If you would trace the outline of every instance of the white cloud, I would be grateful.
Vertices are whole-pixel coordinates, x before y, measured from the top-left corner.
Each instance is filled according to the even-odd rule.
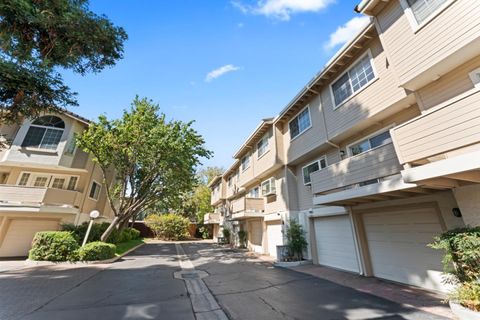
[[[335,0],[256,0],[256,5],[246,5],[238,0],[232,2],[233,6],[242,11],[240,12],[263,15],[285,21],[289,20],[291,15],[295,13],[310,12],[317,12],[325,8],[329,5],[335,2]]]
[[[211,71],[206,76],[205,81],[208,82],[209,82],[227,73],[239,70],[241,68],[230,64],[228,64]]]
[[[361,29],[367,25],[370,20],[370,18],[366,16],[360,17],[355,17],[350,20],[343,25],[337,28],[336,31],[331,34],[329,40],[325,45],[325,49],[330,50],[338,46],[346,43],[352,39]]]

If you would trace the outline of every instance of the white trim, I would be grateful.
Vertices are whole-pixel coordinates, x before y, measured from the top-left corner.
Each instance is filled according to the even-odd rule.
[[[364,151],[358,154],[354,155],[351,154],[350,147],[362,141],[367,140],[368,140],[373,137],[381,134],[388,131],[393,128],[395,127],[395,123],[393,123],[389,125],[378,130],[373,133],[359,139],[351,143],[346,146],[347,152],[347,156],[348,158],[360,155],[373,149],[377,148],[378,147],[372,148],[370,144],[370,149]],[[393,143],[393,141],[392,137],[391,137],[392,141],[389,143]],[[380,147],[387,144],[382,144]],[[389,131],[390,137],[391,133]]]
[[[370,48],[359,57],[352,63],[351,63],[349,67],[329,84],[329,89],[332,101],[333,109],[335,110],[339,108],[345,104],[364,90],[371,84],[375,82],[379,78],[377,71],[375,67],[374,60]],[[333,90],[333,85],[342,77],[346,74],[357,64],[363,59],[368,54],[374,76],[375,77],[366,83],[366,84],[356,91],[354,91],[351,81],[350,74],[349,77],[349,83],[352,90],[352,94],[346,99],[337,105],[335,101],[335,98]]]
[[[401,174],[399,174],[393,178],[378,183],[356,188],[341,191],[324,195],[320,195],[314,196],[313,201],[313,205],[326,205],[329,203],[358,198],[391,192],[392,191],[408,189],[418,187],[418,185],[413,183],[408,183],[404,182]]]
[[[329,166],[328,165],[326,155],[322,155],[322,156],[308,164],[302,167],[301,171],[302,177],[302,179],[304,186],[310,186],[311,184],[311,180],[309,183],[305,183],[304,176],[304,169],[309,166],[313,164],[318,163],[319,170],[313,172],[317,172],[325,168]],[[320,162],[322,159],[325,160],[325,167],[323,168],[321,166],[321,162]]]
[[[269,140],[270,132],[267,131],[257,143],[256,142],[257,160],[261,158],[267,153],[270,151],[270,145]],[[259,143],[264,140],[265,138],[266,140],[266,147],[267,147],[265,151],[260,155],[259,152],[260,149],[258,147]]]
[[[290,141],[292,141],[296,139],[311,128],[312,128],[312,121],[310,108],[310,104],[307,104],[307,105],[298,112],[297,112],[295,116],[290,119],[288,123],[288,133],[290,137]],[[308,109],[308,114],[310,125],[294,137],[292,139],[290,128],[290,123],[300,115],[305,109]]]
[[[267,196],[276,194],[276,184],[275,186],[276,181],[275,177],[271,177],[261,182],[260,187],[260,193],[262,197],[266,197]],[[263,185],[268,182],[270,183],[270,188],[269,192],[264,194],[263,191]],[[272,187],[273,184],[273,189]]]
[[[427,18],[421,23],[419,24],[416,19],[415,16],[406,0],[399,0],[401,6],[404,11],[405,15],[411,26],[414,33],[420,32],[419,31],[433,20],[452,4],[457,0],[448,0],[442,5],[438,8]]]
[[[472,82],[476,88],[480,88],[480,68],[476,68],[476,69],[469,72],[469,76]]]
[[[102,184],[98,183],[99,182],[94,179],[91,180],[90,188],[88,190],[88,198],[94,201],[98,201],[100,197],[100,195],[102,188]],[[93,183],[95,183],[100,186],[100,191],[98,193],[98,199],[97,199],[90,197],[91,192],[93,185]]]
[[[442,160],[437,161],[416,167],[400,171],[404,181],[411,183],[458,173],[468,171],[480,169],[480,150],[475,152],[471,152]]]
[[[349,214],[345,207],[341,206],[323,206],[319,208],[314,208],[312,213],[308,213],[307,216],[309,218],[314,218],[325,217],[341,215],[345,215]]]

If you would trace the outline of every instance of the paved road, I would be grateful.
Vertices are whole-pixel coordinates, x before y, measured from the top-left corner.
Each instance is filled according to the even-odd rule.
[[[181,270],[174,244],[147,244],[115,264],[100,266],[46,266],[0,273],[0,320],[29,319],[41,320],[104,319],[195,319],[191,303],[183,280],[173,279],[173,273]],[[360,319],[393,320],[402,319],[445,320],[436,316],[411,310],[386,300],[307,275],[284,269],[273,268],[267,263],[260,262],[241,253],[225,250],[209,244],[183,244],[184,251],[197,270],[206,271],[209,275],[203,280],[229,319]]]

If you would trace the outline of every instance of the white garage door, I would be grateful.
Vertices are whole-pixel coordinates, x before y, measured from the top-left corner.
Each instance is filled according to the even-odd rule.
[[[57,230],[58,228],[58,222],[49,220],[12,220],[0,249],[0,257],[4,257],[27,256],[31,247],[31,243],[36,232],[40,231]]]
[[[428,248],[427,244],[432,242],[434,236],[442,232],[437,213],[433,208],[422,208],[418,209],[404,210],[385,213],[372,213],[364,214],[363,218],[373,271],[374,275],[381,278],[435,290],[445,290],[441,283],[441,274],[442,268],[441,263],[442,255],[440,251]]]
[[[357,256],[350,219],[348,215],[339,215],[341,216],[336,216],[316,218],[314,222],[317,252],[319,264],[354,272],[359,272]]]
[[[253,221],[251,222],[250,223],[250,228],[249,232],[250,232],[249,238],[250,244],[250,249],[258,253],[263,253],[262,241],[263,233],[263,229],[262,222],[260,221]]]
[[[267,227],[267,234],[268,250],[268,254],[273,257],[277,258],[277,250],[276,246],[278,245],[282,245],[283,243],[282,238],[283,240],[282,231],[282,225],[278,223],[276,224],[268,224]]]

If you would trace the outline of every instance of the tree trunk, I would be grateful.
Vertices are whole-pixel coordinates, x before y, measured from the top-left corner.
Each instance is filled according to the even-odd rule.
[[[101,237],[101,241],[106,242],[106,241],[112,232],[116,227],[121,220],[122,219],[118,216],[116,216],[112,221],[109,226],[102,235]]]

